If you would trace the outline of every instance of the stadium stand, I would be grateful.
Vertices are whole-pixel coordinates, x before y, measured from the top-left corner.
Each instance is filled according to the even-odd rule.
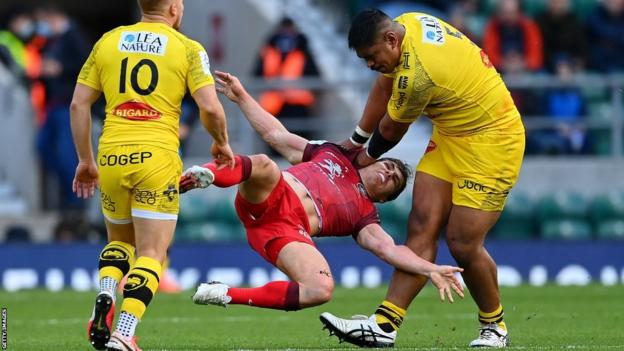
[[[543,72],[526,75],[504,77],[510,88],[531,90],[534,99],[527,104],[536,109],[535,115],[524,114],[523,118],[528,132],[550,129],[563,122],[544,113],[544,98],[550,90],[570,87],[579,88],[587,107],[577,123],[591,142],[589,154],[580,158],[560,153],[556,157],[538,152],[526,157],[521,179],[508,200],[507,206],[491,237],[502,239],[534,239],[543,237],[623,239],[624,206],[618,197],[624,189],[624,180],[614,174],[624,169],[623,98],[624,76],[620,73],[604,75],[588,70],[576,74],[570,82],[562,82]],[[255,93],[267,88],[266,84],[243,75],[249,72],[262,39],[284,15],[291,16],[309,39],[310,48],[319,66],[321,78],[301,81],[302,85],[315,89],[323,98],[317,112],[323,123],[308,124],[305,128],[323,129],[323,138],[335,140],[348,136],[367,98],[366,92],[374,76],[346,45],[344,24],[349,22],[346,8],[358,8],[364,1],[344,3],[309,0],[266,0],[268,1],[215,2],[187,1],[185,32],[207,45],[213,69],[229,70],[240,75]],[[35,127],[30,119],[21,116],[32,115],[25,90],[14,87],[14,79],[0,64],[0,104],[3,108],[3,125],[0,151],[5,162],[0,167],[0,217],[15,216],[23,218],[42,207],[42,193],[54,193],[54,186],[40,189],[42,184],[33,153]],[[244,240],[233,206],[232,192],[223,197],[211,190],[206,198],[183,195],[177,240],[220,240],[233,241]],[[393,203],[379,205],[382,222],[397,240],[403,240],[411,198],[411,194],[405,194]],[[226,103],[236,153],[253,153],[262,150],[238,111]],[[392,156],[405,159],[415,165],[429,133],[429,125],[423,120],[397,148]],[[243,22],[255,30],[243,36],[233,30],[222,31],[221,38],[213,37],[201,23],[217,15]],[[210,140],[191,135],[187,146],[189,158],[205,158]],[[480,24],[494,12],[497,0],[476,1],[478,10],[466,15],[480,17]],[[594,0],[572,0],[573,10],[583,21],[596,8]],[[50,241],[52,237],[50,226],[37,224],[30,228],[35,242]],[[523,0],[523,9],[529,16],[536,16],[545,8],[545,1]],[[213,57],[210,51],[216,39],[224,46],[223,57]],[[103,29],[101,23],[84,29],[97,38]],[[59,1],[63,5],[78,6],[68,1]],[[98,133],[99,125],[96,120],[93,133]],[[100,217],[92,216],[91,221],[100,221]],[[380,2],[366,1],[374,5]]]

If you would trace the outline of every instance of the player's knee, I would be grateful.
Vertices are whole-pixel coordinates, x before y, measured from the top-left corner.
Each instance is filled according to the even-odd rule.
[[[334,288],[334,284],[333,280],[329,279],[325,279],[317,282],[312,286],[308,288],[309,290],[309,297],[311,301],[308,302],[312,305],[320,305],[325,303],[331,300]]]
[[[447,233],[446,240],[447,245],[451,254],[460,266],[463,262],[467,262],[473,257],[475,257],[475,253],[480,249],[481,245],[472,241],[464,240],[459,236],[455,235],[451,233]]]
[[[271,158],[265,154],[257,154],[250,157],[252,161],[252,172],[260,172],[264,174],[275,172],[280,172],[279,167]]]
[[[413,209],[408,218],[408,235],[405,243],[409,248],[422,250],[425,249],[436,249],[437,247],[438,236],[442,225],[442,220],[434,218],[436,216],[427,216]]]
[[[254,155],[250,156],[250,157],[252,161],[253,167],[264,168],[271,167],[276,164],[275,163],[274,161],[269,158],[266,154],[256,154],[258,155]]]

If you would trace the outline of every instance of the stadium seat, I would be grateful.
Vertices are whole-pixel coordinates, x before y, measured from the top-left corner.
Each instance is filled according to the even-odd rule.
[[[179,223],[183,224],[188,223],[194,223],[203,222],[209,219],[212,206],[213,206],[209,198],[202,193],[198,192],[192,192],[180,196],[180,204]]]
[[[534,203],[526,193],[512,192],[507,200],[505,207],[498,222],[492,231],[495,238],[510,239],[526,239],[534,237],[536,233],[534,218]]]
[[[213,208],[213,212],[212,216],[220,221],[226,222],[234,225],[240,222],[234,206],[234,201],[222,199],[218,204],[218,205]]]
[[[590,213],[592,220],[596,223],[607,220],[614,219],[624,219],[624,192],[619,191],[615,191],[608,194],[598,195],[592,200],[590,208]]]
[[[624,240],[624,219],[615,219],[599,222],[597,226],[597,237],[600,239],[613,239]]]
[[[581,240],[591,239],[592,228],[589,222],[583,220],[566,219],[562,220],[550,220],[544,221],[541,225],[541,230],[542,238],[547,239]]]
[[[613,153],[612,140],[611,130],[607,129],[592,129],[588,131],[588,135],[592,141],[592,154],[605,156],[606,155],[610,155]]]
[[[588,203],[586,199],[579,193],[568,191],[560,191],[544,196],[540,201],[538,207],[538,217],[541,222],[552,220],[572,219],[573,220],[578,219],[583,220],[587,218]]]
[[[236,227],[228,223],[220,222],[205,222],[203,223],[191,223],[180,226],[176,234],[176,240],[181,241],[205,241],[212,242],[219,241],[224,242],[241,241],[241,231]]]

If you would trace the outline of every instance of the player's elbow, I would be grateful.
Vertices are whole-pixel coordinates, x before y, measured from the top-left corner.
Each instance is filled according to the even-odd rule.
[[[83,102],[74,98],[71,102],[70,105],[70,116],[77,116],[80,112],[86,110],[84,109],[89,107]]]
[[[222,117],[224,114],[223,109],[215,104],[203,104],[199,106],[198,106],[200,110],[202,115],[209,120]]]

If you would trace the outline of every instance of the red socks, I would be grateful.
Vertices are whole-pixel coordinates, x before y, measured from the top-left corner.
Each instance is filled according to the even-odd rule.
[[[233,169],[227,166],[226,166],[218,170],[218,166],[214,161],[204,164],[202,167],[210,169],[215,176],[214,185],[223,188],[238,184],[243,182],[249,178],[251,173],[252,167],[251,159],[247,156],[241,155],[237,155],[235,158],[235,165]]]
[[[297,282],[277,281],[267,283],[263,287],[251,288],[229,288],[227,293],[232,299],[229,304],[241,304],[259,307],[289,311],[300,310],[299,299],[299,285]]]

